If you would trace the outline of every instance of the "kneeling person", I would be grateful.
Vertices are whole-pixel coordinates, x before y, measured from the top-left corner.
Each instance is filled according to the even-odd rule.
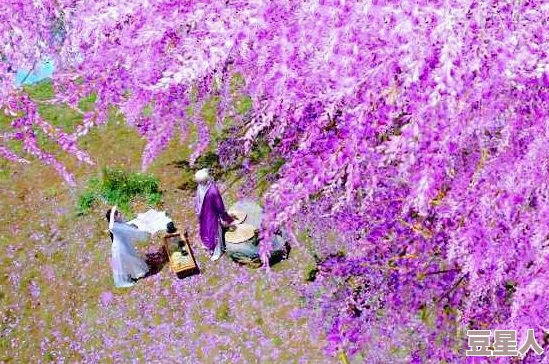
[[[116,210],[116,206],[107,211],[106,217],[109,224],[109,230],[111,235],[112,245],[111,249],[112,253],[112,266],[114,283],[117,288],[130,287],[134,285],[136,280],[145,276],[149,270],[147,263],[139,256],[133,245],[135,241],[140,241],[149,238],[149,233],[139,230],[131,225],[127,224],[124,220],[121,213]]]

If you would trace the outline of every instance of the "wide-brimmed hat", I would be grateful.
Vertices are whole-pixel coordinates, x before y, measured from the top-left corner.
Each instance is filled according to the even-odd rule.
[[[227,231],[225,234],[225,241],[229,243],[236,244],[242,243],[251,239],[255,236],[255,227],[249,224],[238,224],[233,231]]]
[[[244,212],[239,210],[229,210],[228,213],[230,215],[236,216],[236,218],[233,222],[233,224],[240,224],[244,222],[247,216],[248,215]]]

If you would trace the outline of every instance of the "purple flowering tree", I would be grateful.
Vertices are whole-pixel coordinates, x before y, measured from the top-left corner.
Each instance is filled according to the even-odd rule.
[[[70,172],[37,147],[32,127],[40,127],[66,151],[91,164],[89,157],[74,146],[77,138],[106,120],[108,107],[115,105],[148,142],[142,160],[144,170],[178,132],[184,138],[191,123],[197,126],[199,139],[193,159],[208,147],[209,127],[198,112],[205,101],[218,97],[218,118],[230,117],[245,128],[245,136],[229,139],[220,147],[227,161],[237,151],[246,155],[258,137],[265,138],[285,163],[265,197],[267,236],[277,227],[286,227],[299,245],[296,228],[305,226],[320,265],[316,281],[307,289],[320,314],[318,324],[328,332],[329,352],[363,353],[386,361],[392,357],[429,358],[451,362],[464,357],[463,329],[517,329],[520,344],[528,328],[535,328],[539,344],[547,346],[549,275],[549,189],[549,119],[549,46],[546,34],[549,11],[547,4],[525,1],[380,1],[358,2],[332,1],[150,1],[92,2],[61,0],[38,4],[28,1],[4,3],[0,35],[7,46],[0,63],[1,103],[12,118],[11,130],[0,135],[0,154],[9,159],[22,160],[1,142],[15,137],[24,140],[26,151],[53,165],[71,182]],[[39,118],[33,101],[13,87],[13,69],[30,64],[46,54],[56,60],[55,100],[77,107],[78,100],[94,92],[97,96],[95,111],[87,112],[73,134],[62,134]],[[244,90],[253,100],[252,119],[240,120],[232,105],[231,76],[238,73],[245,79]],[[32,21],[25,18],[31,10],[38,15]],[[262,246],[264,260],[270,247]]]

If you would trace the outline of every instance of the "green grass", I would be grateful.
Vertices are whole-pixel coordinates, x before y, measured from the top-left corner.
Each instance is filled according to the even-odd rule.
[[[262,194],[269,188],[270,184],[266,177],[271,176],[275,176],[283,165],[285,164],[285,159],[279,158],[267,164],[262,167],[258,168],[257,175],[258,182],[257,185],[258,191]]]
[[[252,99],[248,96],[241,96],[235,99],[235,107],[237,111],[241,114],[244,114],[251,110],[253,105],[252,103]]]
[[[78,104],[79,109],[80,109],[85,112],[90,112],[94,110],[96,98],[96,94],[92,94],[87,97],[81,99]]]
[[[55,127],[57,127],[68,133],[72,131],[76,125],[80,124],[83,119],[83,115],[72,109],[67,105],[62,104],[60,105],[55,105],[43,104],[38,106],[38,111],[40,115],[44,120],[48,121]]]
[[[229,306],[227,302],[223,302],[220,306],[216,311],[216,320],[219,321],[231,321],[230,311]]]
[[[240,73],[236,73],[232,75],[230,82],[230,92],[232,93],[236,93],[240,91],[245,85],[246,84],[243,75]]]
[[[315,280],[318,272],[319,271],[317,266],[316,263],[310,262],[305,269],[304,276],[304,280],[308,282],[311,282]]]
[[[253,148],[250,153],[250,161],[255,164],[259,163],[260,161],[265,159],[270,155],[271,151],[271,149],[267,142],[263,140],[259,141],[258,141],[254,144]]]
[[[284,342],[280,337],[276,336],[272,338],[272,341],[274,345],[278,346],[282,346],[284,343]]]
[[[195,171],[205,168],[208,168],[211,176],[215,179],[223,177],[224,171],[219,161],[219,157],[214,151],[208,151],[197,158],[193,167],[185,160],[176,162],[175,165],[181,169],[181,182],[178,188],[185,190],[194,190],[196,187],[196,183],[194,180],[194,175]]]
[[[208,150],[200,156],[192,169],[189,165],[182,166],[181,183],[180,187],[192,189],[196,187],[194,181],[194,171],[203,168],[209,168],[214,178],[219,178],[227,173],[220,165],[218,157],[215,152],[218,143],[224,139],[225,135],[224,131],[233,123],[231,118],[223,119],[223,130],[216,130],[217,118],[217,110],[220,100],[219,96],[213,96],[204,102],[200,110],[189,106],[186,114],[190,116],[198,112],[208,125],[211,135],[211,140]],[[25,86],[24,90],[30,97],[38,102],[38,111],[42,118],[56,128],[68,133],[74,131],[75,126],[82,122],[83,115],[66,104],[52,105],[40,102],[52,99],[54,95],[54,89],[51,80],[47,80],[34,85]],[[130,208],[131,192],[114,189],[104,188],[99,185],[91,186],[83,192],[78,200],[77,207],[79,214],[86,214],[95,203],[100,201],[117,203],[127,213]],[[230,83],[231,93],[235,107],[240,114],[246,114],[253,106],[251,98],[242,92],[245,85],[245,81],[241,74],[236,73],[231,79]],[[269,146],[265,143],[260,143],[253,148],[251,159],[253,163],[266,162],[267,166],[259,172],[264,175],[276,173],[283,164],[284,160],[278,160],[272,163],[268,160],[271,153]],[[38,140],[38,144],[41,149],[58,157],[65,157],[64,153],[60,153],[60,147],[43,132],[37,128],[33,128]],[[94,109],[97,96],[93,93],[79,101],[78,107],[81,111],[90,112]],[[10,123],[14,118],[0,113],[0,130],[11,130]],[[9,141],[7,146],[20,155],[24,156],[23,143],[19,141]],[[113,110],[109,110],[109,120],[115,124],[123,123],[123,118]],[[93,132],[88,136],[80,139],[78,143],[81,148],[87,150],[94,134]],[[150,104],[143,111],[143,116],[151,115],[154,111],[154,105]],[[268,189],[268,183],[262,183],[261,189]],[[155,197],[148,201],[154,203]],[[193,124],[190,129],[197,128]]]
[[[217,120],[217,107],[220,101],[220,96],[215,96],[208,99],[204,104],[201,111],[201,115],[211,129],[214,127]]]
[[[50,100],[54,97],[54,90],[52,82],[48,79],[33,85],[24,86],[24,90],[30,98],[38,102],[38,112],[41,117],[55,128],[59,128],[66,133],[70,133],[74,131],[75,126],[81,124],[83,119],[83,115],[66,104],[49,104],[43,102]],[[39,128],[35,126],[33,130],[37,138],[38,147],[49,153],[57,154],[60,149],[56,142],[49,137]],[[79,101],[79,108],[84,111],[93,111],[96,96],[93,94]],[[16,117],[6,115],[0,111],[0,131],[13,131],[10,124]],[[23,142],[19,140],[11,140],[6,143],[8,147],[18,155],[23,156]]]
[[[148,105],[144,107],[142,113],[144,117],[150,117],[152,114],[153,110],[153,106],[152,105]]]
[[[144,198],[149,205],[156,206],[161,202],[162,196],[159,185],[158,179],[152,175],[139,173],[131,173],[121,169],[108,167],[103,169],[103,173],[101,178],[90,178],[87,189],[80,194],[77,204],[77,211],[78,215],[86,215],[97,202],[102,201],[110,205],[116,205],[122,212],[127,214],[132,212],[131,203],[138,197]]]
[[[144,211],[144,202],[150,202],[146,192],[135,194],[135,189],[123,185],[140,167],[142,151],[146,141],[132,128],[125,123],[123,117],[112,108],[107,124],[96,127],[78,140],[78,146],[90,154],[97,166],[77,163],[74,157],[58,150],[56,155],[75,176],[78,184],[89,182],[87,186],[79,190],[76,198],[51,167],[38,163],[23,166],[0,163],[1,203],[11,213],[0,217],[4,226],[18,226],[18,231],[0,235],[0,249],[13,245],[18,249],[11,258],[4,257],[0,266],[0,307],[8,307],[4,313],[8,324],[17,323],[13,331],[0,338],[0,362],[81,362],[87,359],[61,341],[41,351],[35,347],[54,330],[69,338],[69,342],[80,340],[75,328],[85,327],[91,338],[81,343],[87,353],[102,349],[102,335],[109,337],[118,333],[130,338],[125,347],[123,343],[112,350],[118,352],[121,358],[134,357],[143,361],[156,339],[143,332],[138,340],[144,345],[137,347],[131,344],[136,330],[126,329],[128,321],[143,321],[143,325],[171,324],[175,320],[183,326],[188,315],[166,315],[167,309],[182,302],[172,289],[176,283],[188,288],[186,281],[178,282],[166,266],[157,274],[142,281],[132,290],[124,291],[114,288],[109,264],[110,244],[103,215],[99,213],[105,202],[122,205],[120,200],[129,201],[128,207],[137,212]],[[290,345],[280,357],[283,362],[294,362],[306,353],[313,362],[326,362],[317,341],[309,340],[306,335],[306,319],[296,324],[288,319],[287,310],[297,298],[292,286],[277,290],[266,282],[256,293],[254,285],[235,285],[236,296],[232,290],[210,299],[203,295],[204,305],[188,313],[195,321],[197,331],[190,334],[187,340],[198,340],[205,335],[228,335],[222,324],[239,320],[250,307],[256,307],[245,326],[260,325],[266,341],[256,339],[251,333],[242,341],[253,345],[241,351],[247,362],[258,362],[256,352],[265,342],[283,347]],[[193,152],[189,146],[175,138],[148,170],[157,177],[156,188],[160,183],[166,193],[152,193],[162,199],[162,209],[170,212],[174,219],[191,227],[191,233],[197,228],[193,209],[190,205],[193,194],[175,190],[181,180],[181,171],[169,165],[172,161],[185,159]],[[228,271],[224,269],[226,261],[214,265],[197,248],[196,257],[205,268],[203,275],[195,278],[200,292],[218,291],[233,279],[239,269],[236,265]],[[70,112],[56,118],[57,110],[47,107],[40,110],[57,127],[69,131],[74,122]],[[209,149],[199,159],[196,166],[216,169],[218,164],[215,149]],[[206,117],[213,125],[216,101],[212,101],[193,111]],[[275,335],[275,331],[281,323],[289,327],[289,337],[304,337],[299,343],[284,343],[287,337]],[[295,259],[275,267],[303,272],[305,259]],[[156,314],[145,317],[141,315],[141,301],[155,303]],[[27,254],[28,237],[37,232],[44,233],[43,240],[33,245],[32,254]],[[28,289],[31,282],[40,286],[39,307],[34,304]],[[82,111],[93,111],[95,95],[90,95],[78,104]],[[99,305],[103,291],[112,291],[116,298],[106,308]],[[79,219],[73,214],[77,201],[90,214]],[[33,96],[44,99],[49,98],[47,85],[41,85]],[[128,315],[116,316],[118,301],[122,297]],[[113,173],[106,177],[102,170],[104,166],[117,167],[122,176]],[[235,296],[246,302],[257,293],[253,306],[234,304]],[[18,350],[13,351],[11,340],[16,337],[27,339],[25,344],[19,343]],[[11,119],[0,112],[0,124],[10,128]],[[219,325],[202,323],[205,314],[216,318]],[[15,286],[10,283],[11,273],[20,273],[21,281]],[[213,358],[216,353],[202,351],[200,362]],[[261,164],[269,164],[273,156],[258,156]],[[260,310],[264,302],[270,308],[268,316],[263,316]],[[196,139],[195,126],[190,126],[189,141]],[[231,181],[232,170],[222,175],[224,181]],[[100,320],[104,315],[115,315],[106,322]],[[230,118],[225,118],[224,124],[232,125]],[[22,266],[13,266],[13,260],[21,262]],[[162,246],[155,236],[152,243]],[[190,355],[182,348],[180,356]],[[48,142],[42,134],[40,144]],[[295,258],[302,255],[295,249]],[[45,273],[52,270],[52,279]],[[21,149],[21,142],[13,142]],[[264,281],[258,271],[258,280]],[[193,177],[194,167],[188,174]]]
[[[23,152],[23,142],[20,140],[10,140],[5,143],[9,149],[13,151],[15,153],[20,156]]]
[[[11,126],[10,127],[11,122],[16,118],[7,115],[2,111],[4,110],[0,110],[0,131],[6,131],[10,130]]]
[[[44,132],[39,128],[35,126],[33,128],[34,135],[35,134],[38,146],[41,150],[51,154],[56,154],[60,149],[59,145],[53,140]]]
[[[39,101],[43,101],[51,99],[54,97],[54,91],[53,84],[50,78],[42,81],[32,85],[24,86],[24,91],[34,100]]]
[[[422,322],[426,325],[431,328],[433,328],[435,323],[434,322],[435,318],[436,308],[432,307],[429,307],[425,305],[419,310],[419,317]]]
[[[243,76],[239,73],[235,73],[231,78],[230,83],[230,89],[231,95],[234,100],[234,105],[237,111],[241,114],[245,114],[251,109],[253,105],[252,100],[249,96],[242,93],[242,91],[246,83]]]

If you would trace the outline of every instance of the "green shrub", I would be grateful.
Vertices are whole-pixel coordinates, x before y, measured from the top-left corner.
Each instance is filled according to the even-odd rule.
[[[77,211],[78,215],[84,215],[88,213],[89,211],[93,206],[96,201],[97,197],[95,192],[94,191],[90,191],[88,190],[79,196],[77,204]]]
[[[104,168],[101,179],[95,178],[90,179],[87,189],[79,196],[77,208],[79,215],[87,214],[97,201],[102,201],[110,205],[116,205],[125,214],[131,213],[131,203],[137,198],[144,198],[149,206],[157,206],[161,201],[161,193],[158,179],[151,175],[139,173],[130,173],[122,169]]]

